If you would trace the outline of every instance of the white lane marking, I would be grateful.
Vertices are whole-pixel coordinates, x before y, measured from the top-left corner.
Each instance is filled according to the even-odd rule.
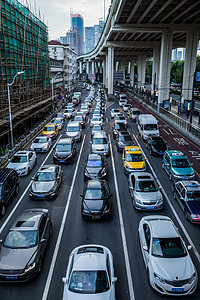
[[[5,221],[2,225],[0,229],[0,235],[11,218],[17,208],[21,202],[23,198],[27,192],[32,182],[32,180],[31,180],[27,187],[24,191],[20,198],[8,216]],[[40,166],[40,167],[43,166],[46,161],[50,155],[53,150],[53,146],[52,148],[43,162]],[[63,134],[59,135],[58,140],[59,140],[62,135]]]
[[[42,300],[46,300],[47,299],[50,286],[54,270],[57,257],[60,245],[62,238],[63,233],[66,220],[69,207],[71,200],[72,193],[74,188],[74,185],[81,156],[86,135],[84,133],[84,135],[81,147],[78,158],[76,166],[74,173],[73,179],[71,185],[71,186],[67,200],[67,201],[61,224],[57,240],[54,251],[53,256],[49,270],[48,276],[46,282],[42,298]]]
[[[115,102],[111,103],[110,104],[106,106],[106,110],[115,103]]]
[[[150,168],[153,175],[158,182],[160,186],[161,188],[162,186],[162,191],[175,217],[187,239],[189,243],[192,247],[195,254],[199,262],[200,262],[200,255],[197,250],[193,242],[184,226],[177,213],[176,212],[176,211],[167,195],[155,173],[153,168],[150,163],[148,159],[145,155],[140,144],[136,138],[134,134],[133,135],[141,150],[144,156],[145,156]]]
[[[121,234],[123,247],[124,256],[128,283],[130,298],[131,300],[135,300],[135,296],[134,292],[133,283],[131,272],[130,263],[128,252],[128,249],[126,239],[125,231],[122,213],[120,198],[119,193],[117,178],[116,173],[115,165],[114,160],[112,147],[110,138],[110,134],[109,136],[110,146],[111,158],[113,171],[114,177],[115,186],[117,202],[119,218]]]
[[[90,118],[88,118],[87,123],[90,123]]]
[[[108,123],[108,118],[106,116],[106,123]]]

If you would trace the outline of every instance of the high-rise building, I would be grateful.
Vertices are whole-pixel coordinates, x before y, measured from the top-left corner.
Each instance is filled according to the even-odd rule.
[[[87,53],[91,51],[92,50],[93,50],[95,43],[94,27],[85,27],[85,53]]]
[[[82,37],[79,33],[78,27],[75,24],[73,28],[73,29],[68,31],[66,35],[66,40],[68,45],[69,44],[71,48],[75,50],[78,55],[82,54],[83,52],[83,42]]]
[[[83,47],[84,33],[84,29],[83,25],[84,21],[82,16],[79,14],[71,14],[71,30],[72,32],[75,27],[79,28],[78,29],[78,31],[80,35],[79,41],[80,39],[80,53],[76,52],[79,54],[83,53]]]

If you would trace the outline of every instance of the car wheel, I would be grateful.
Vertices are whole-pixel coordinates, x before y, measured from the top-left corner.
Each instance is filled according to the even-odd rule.
[[[6,212],[6,208],[5,205],[2,205],[0,214],[2,215],[0,216],[4,216]]]
[[[188,213],[185,209],[184,212],[184,214],[187,221],[188,219]]]
[[[15,188],[15,195],[18,195],[19,193],[19,184],[17,184]]]
[[[162,167],[163,171],[165,168],[164,167],[164,163],[162,163]]]
[[[42,262],[40,257],[38,264],[37,271],[38,276],[40,274],[42,267]]]
[[[37,162],[37,157],[35,160],[34,166],[36,166]]]
[[[30,168],[28,168],[27,175],[30,173]]]
[[[176,194],[174,190],[173,195],[173,197],[176,202],[177,198],[176,200]]]
[[[52,224],[51,222],[50,224],[49,233],[49,237],[51,237],[53,231]]]
[[[150,155],[152,156],[153,155],[152,150],[151,148],[150,150]]]
[[[172,181],[173,180],[172,175],[170,172],[169,177],[170,181]]]
[[[148,283],[151,287],[150,279],[150,275],[148,267],[147,270],[147,275]]]

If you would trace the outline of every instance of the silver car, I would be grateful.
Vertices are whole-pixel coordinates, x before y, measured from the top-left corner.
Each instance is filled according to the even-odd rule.
[[[63,283],[64,283],[63,300],[74,300],[79,299],[86,300],[90,299],[97,300],[115,300],[115,283],[118,279],[114,275],[113,257],[111,251],[107,247],[100,245],[90,244],[92,245],[83,245],[76,248],[72,251],[70,255],[65,277],[62,278]]]
[[[0,282],[5,282],[9,283],[18,282],[25,282],[40,274],[41,269],[43,256],[52,232],[51,212],[47,209],[37,208],[32,208],[32,209],[24,211],[15,221],[12,225],[4,241],[1,240],[0,263]]]
[[[35,165],[36,165],[37,159],[36,153],[33,151],[19,151],[14,155],[7,166],[9,168],[15,169],[17,172],[19,176],[24,176],[30,173],[30,172]]]
[[[151,173],[145,172],[139,172],[135,173],[131,173],[129,176],[129,188],[133,203],[134,208],[141,210],[158,210],[163,208],[163,198],[159,188],[153,177]]]
[[[73,138],[74,138],[76,142],[81,141],[82,137],[82,130],[80,125],[79,122],[72,121],[67,124],[66,133],[66,137]]]
[[[92,137],[92,141],[90,142],[92,146],[92,153],[107,155],[109,154],[109,143],[107,139],[106,133],[104,132],[98,133],[100,132],[94,132],[94,133]]]
[[[52,141],[50,137],[46,136],[39,136],[37,137],[36,137],[30,147],[30,150],[34,150],[35,152],[40,153],[48,152],[50,149],[52,145]]]
[[[186,248],[185,244],[180,235],[177,228],[169,217],[160,215],[150,215],[142,218],[139,223],[139,229],[138,227],[139,235],[140,245],[144,261],[146,267],[149,284],[159,293],[171,296],[176,296],[176,297],[193,294],[197,287],[198,277],[196,269],[188,252],[191,248],[191,245]]]

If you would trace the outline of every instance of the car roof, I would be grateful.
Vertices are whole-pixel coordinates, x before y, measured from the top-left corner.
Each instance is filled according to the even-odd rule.
[[[78,126],[79,126],[79,122],[71,121],[67,124],[67,128],[69,126],[75,126],[73,127]]]
[[[148,222],[151,228],[152,234],[153,237],[166,238],[175,237],[179,237],[179,235],[172,221],[169,217],[156,215],[151,215],[153,216],[144,217]]]
[[[37,209],[29,209],[31,210],[26,210],[16,218],[15,222],[12,225],[10,229],[11,230],[27,230],[27,229],[31,230],[35,230],[38,228],[38,224],[42,215],[43,215],[46,210],[46,212],[49,210]]]
[[[53,171],[54,173],[56,166],[57,168],[57,165],[51,164],[47,165],[45,165],[41,166],[37,172],[45,171],[46,172],[52,172]]]
[[[102,183],[106,182],[103,180],[91,180],[87,182],[87,188],[92,188],[90,189],[95,188],[101,188],[102,184]]]
[[[14,171],[15,173],[16,174],[17,174],[16,171],[10,168],[6,168],[8,167],[0,169],[0,183],[2,183],[7,177],[10,173]]]
[[[182,183],[188,191],[200,191],[200,183],[198,181],[194,181],[184,180],[186,181],[182,181]]]
[[[93,137],[94,138],[95,137],[96,138],[100,137],[98,138],[103,137],[103,138],[106,137],[107,139],[106,133],[103,131],[99,132],[98,130],[98,132],[94,132]]]
[[[148,180],[146,179],[154,180],[154,179],[151,173],[147,172],[136,172],[131,174],[134,174],[131,176],[134,176],[136,180]]]
[[[126,152],[131,153],[142,153],[140,148],[137,146],[126,146],[125,149]]]
[[[184,153],[179,150],[167,150],[166,153],[167,153],[171,156],[170,157],[174,159],[179,158],[187,158]]]
[[[85,253],[77,254],[74,258],[74,267],[73,265],[74,270],[105,270],[106,268],[106,257],[104,254],[100,253],[94,253],[90,252],[92,253]]]
[[[92,160],[102,160],[102,156],[99,154],[89,154],[88,157],[88,161],[89,159]]]
[[[34,152],[32,151],[20,151],[16,153],[15,152],[14,156],[21,155],[29,155],[27,154]]]

